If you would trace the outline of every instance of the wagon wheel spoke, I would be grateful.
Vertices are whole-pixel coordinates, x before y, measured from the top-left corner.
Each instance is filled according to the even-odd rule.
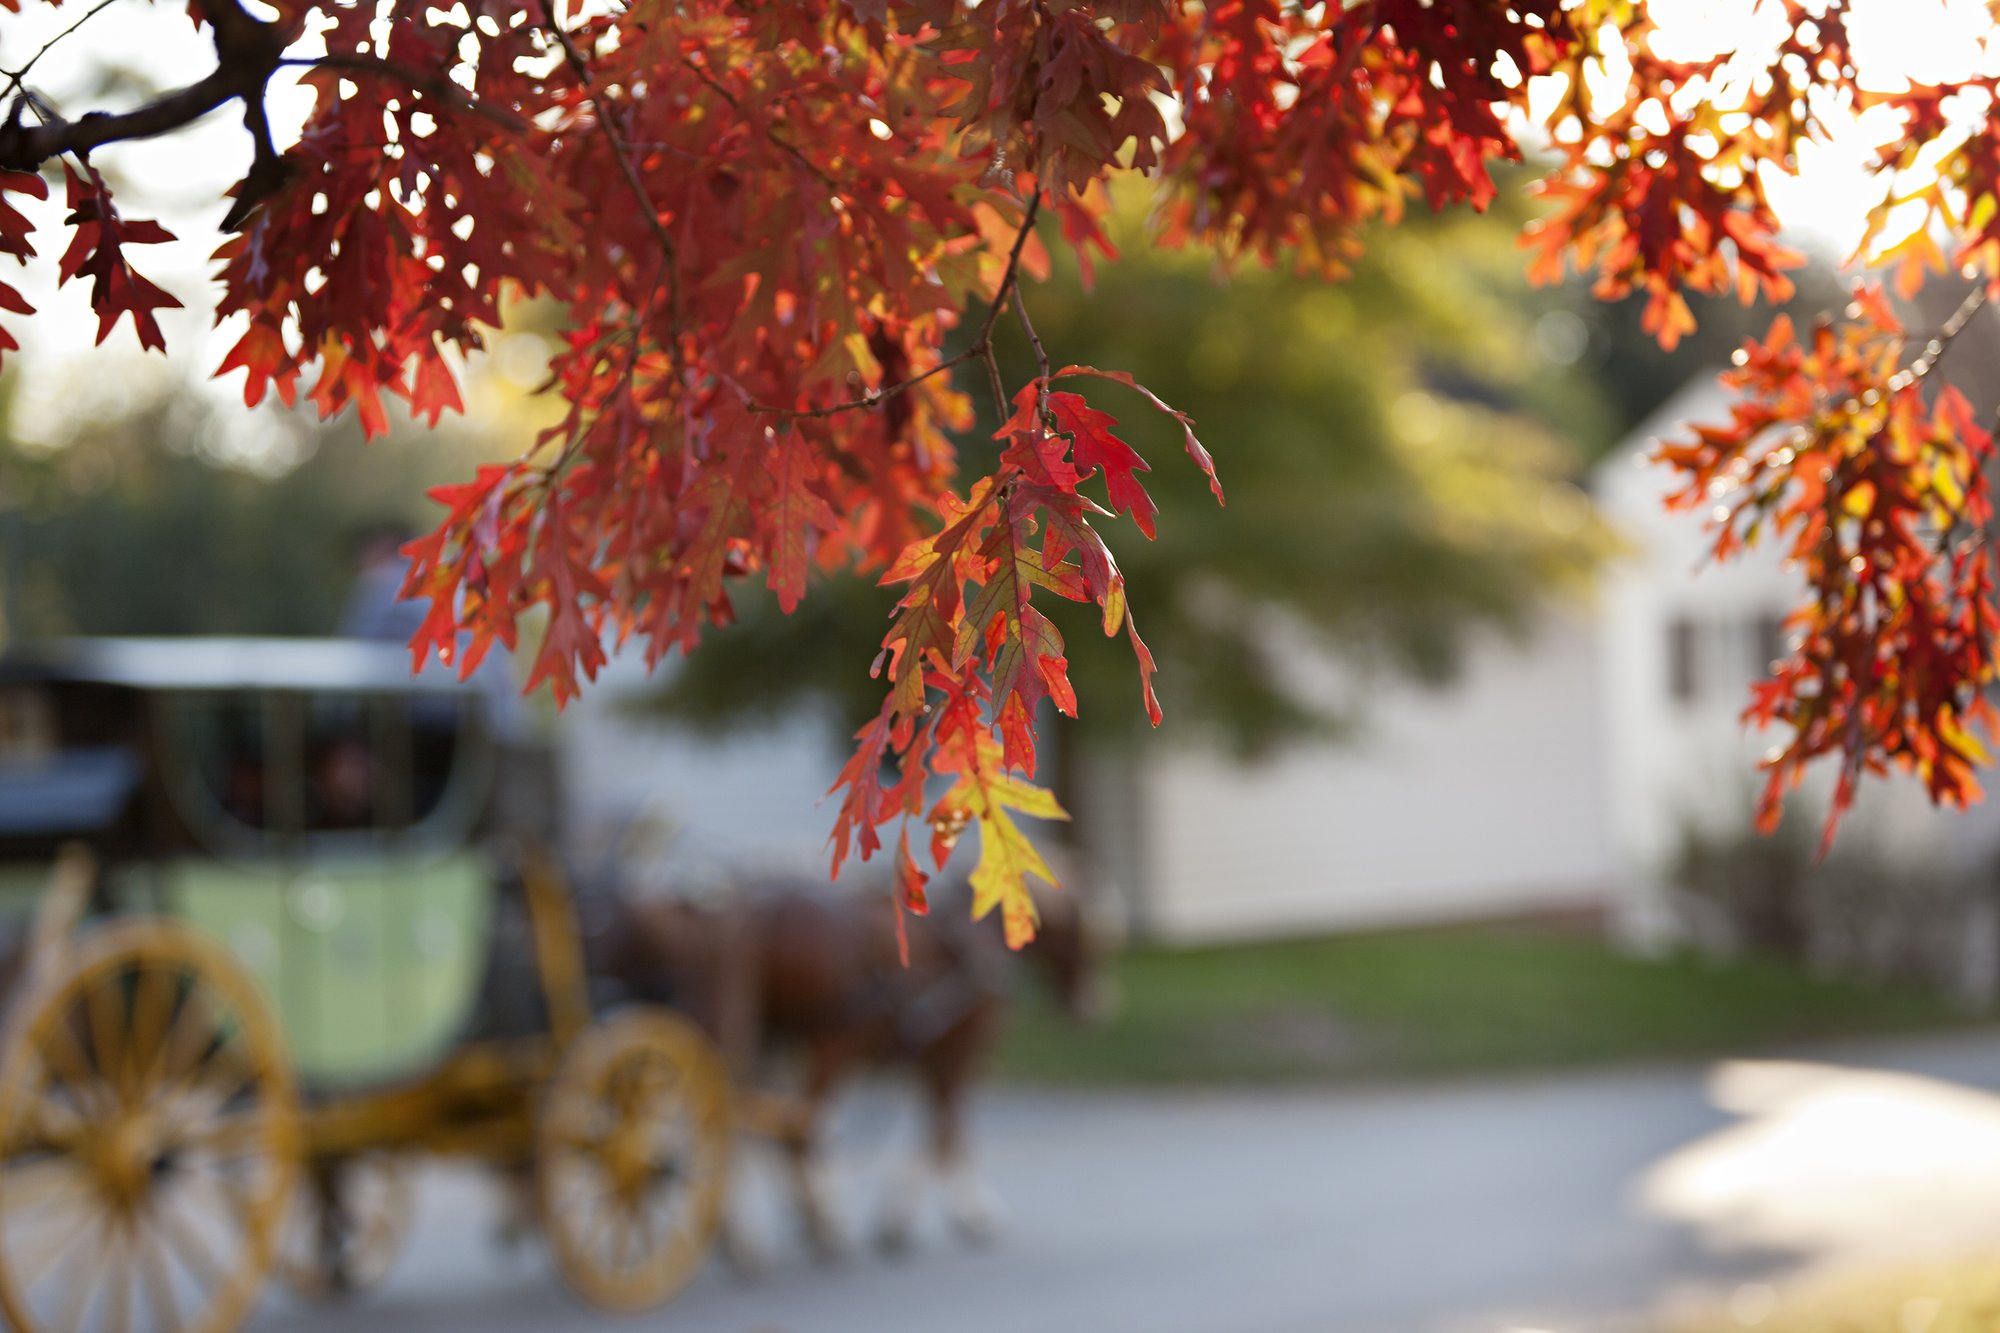
[[[120,1219],[113,1224],[106,1238],[103,1271],[108,1281],[105,1333],[130,1333],[132,1317],[130,1258],[132,1232],[127,1219]]]
[[[647,1198],[643,1195],[632,1201],[629,1211],[634,1224],[632,1229],[637,1245],[637,1259],[643,1261],[655,1253],[657,1246],[657,1230],[651,1206]]]
[[[93,1065],[66,1014],[60,1014],[53,1021],[43,1024],[35,1051],[45,1075],[60,1073],[60,1082],[88,1115],[102,1114],[98,1096],[104,1085],[98,1070]],[[45,1087],[50,1080],[43,1078]]]
[[[21,1142],[14,1146],[44,1148],[73,1159],[93,1132],[95,1122],[79,1107],[64,1104],[53,1095],[53,1089],[45,1087],[31,1107],[20,1132]]]
[[[145,1228],[145,1235],[139,1234],[141,1224],[135,1224],[133,1248],[139,1259],[140,1274],[147,1296],[147,1303],[154,1313],[153,1327],[156,1333],[172,1333],[180,1327],[180,1314],[173,1288],[165,1241],[152,1228]]]
[[[651,1228],[643,1221],[645,1210],[643,1197],[624,1199],[615,1197],[607,1202],[612,1234],[612,1264],[617,1269],[628,1270],[643,1262],[649,1252]]]
[[[235,1232],[245,1244],[253,1234],[264,1199],[250,1187],[217,1164],[217,1169],[191,1171],[184,1178],[183,1194],[191,1196],[199,1186],[206,1187],[198,1192],[209,1194],[220,1203],[219,1208],[204,1208],[202,1214],[216,1217],[221,1225]],[[197,1201],[192,1197],[188,1197],[191,1207]]]
[[[160,1067],[166,1051],[166,1035],[176,1011],[180,977],[162,966],[142,969],[133,991],[131,1006],[131,1028],[123,1074],[135,1095],[143,1090],[158,1087],[161,1080]]]
[[[170,1098],[197,1084],[202,1071],[219,1060],[233,1045],[225,1029],[229,1006],[225,1004],[219,1008],[203,994],[206,988],[197,981],[189,987],[162,1048],[163,1073],[157,1085],[161,1097]]]
[[[594,1206],[600,1200],[609,1196],[612,1188],[600,1163],[593,1156],[581,1161],[573,1160],[566,1164],[549,1163],[544,1166],[546,1170],[563,1172],[563,1179],[551,1183],[547,1205],[557,1217],[567,1217]]]
[[[664,1110],[669,1111],[687,1094],[685,1081],[677,1071],[649,1070],[635,1080],[628,1094],[629,1099],[624,1108],[626,1118],[635,1120],[655,1118]]]
[[[164,1247],[177,1257],[205,1292],[221,1286],[227,1281],[227,1272],[210,1251],[207,1244],[181,1214],[165,1199],[156,1199],[149,1211],[149,1216]]]
[[[80,1333],[99,1285],[96,1279],[101,1262],[99,1254],[86,1252],[78,1255],[70,1267],[83,1269],[81,1273],[72,1273],[54,1317],[53,1327],[61,1333]],[[111,1226],[108,1220],[100,1219],[96,1232],[100,1247],[106,1238]]]
[[[614,1269],[629,1270],[643,1253],[637,1246],[636,1228],[628,1224],[629,1210],[622,1207],[614,1207],[610,1223],[611,1239],[611,1262]]]
[[[163,1030],[149,1056],[146,1069],[145,1085],[159,1090],[171,1086],[184,1071],[185,1060],[176,1060],[202,1032],[203,1026],[196,1014],[199,1007],[199,985],[191,981],[183,991],[178,976],[163,1019]]]
[[[259,1059],[221,1061],[212,1058],[206,1066],[216,1069],[217,1076],[212,1080],[187,1084],[174,1098],[182,1103],[184,1117],[222,1115],[234,1103],[248,1094],[254,1106],[263,1100],[259,1091],[274,1072],[272,1063]]]
[[[562,1151],[595,1163],[602,1161],[606,1148],[607,1137],[601,1133],[593,1133],[576,1129],[555,1131],[555,1146]]]
[[[171,1141],[176,1148],[203,1150],[220,1160],[236,1161],[264,1156],[269,1146],[270,1118],[261,1105],[249,1109],[211,1116],[178,1130]]]
[[[89,1232],[92,1222],[100,1216],[90,1208],[91,1199],[87,1196],[79,1196],[80,1206],[67,1224],[59,1228],[53,1224],[46,1224],[29,1230],[29,1238],[35,1248],[31,1250],[24,1245],[22,1253],[12,1266],[22,1270],[27,1283],[31,1285],[50,1275],[80,1239]]]
[[[604,1253],[608,1241],[615,1226],[615,1202],[608,1194],[591,1200],[586,1206],[589,1211],[583,1226],[579,1233],[579,1248],[595,1257]]]
[[[122,1083],[127,1054],[127,1016],[122,994],[125,972],[112,971],[86,990],[84,1005],[93,1064],[100,1078],[111,1092],[114,1103],[127,1102],[128,1090]]]
[[[90,1183],[81,1166],[68,1154],[42,1156],[31,1161],[0,1165],[0,1196],[6,1197],[10,1214],[17,1219],[55,1203],[82,1201],[90,1196]]]

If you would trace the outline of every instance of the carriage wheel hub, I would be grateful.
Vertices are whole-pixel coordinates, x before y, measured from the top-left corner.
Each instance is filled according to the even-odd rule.
[[[623,1198],[632,1199],[642,1195],[656,1176],[655,1165],[643,1125],[627,1125],[614,1132],[604,1145],[603,1160],[616,1190]]]
[[[91,1164],[105,1193],[117,1202],[129,1206],[143,1200],[150,1187],[160,1157],[158,1136],[150,1116],[129,1113],[119,1115],[92,1144]]]

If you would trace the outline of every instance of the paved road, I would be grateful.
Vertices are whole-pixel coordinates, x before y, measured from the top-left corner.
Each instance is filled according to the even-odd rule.
[[[865,1255],[828,1269],[806,1259],[757,1164],[742,1200],[748,1224],[771,1246],[771,1272],[751,1287],[714,1267],[667,1310],[621,1327],[730,1333],[1494,1333],[1638,1328],[1637,1313],[1692,1293],[1725,1294],[1813,1265],[2000,1240],[2000,1035],[1974,1036],[1806,1054],[1795,1061],[1639,1070],[1519,1082],[1410,1089],[1270,1094],[994,1095],[982,1110],[979,1139],[989,1175],[1010,1207],[1007,1233],[983,1252],[956,1247],[933,1217],[916,1254],[895,1263]],[[434,1172],[419,1193],[418,1234],[388,1287],[344,1311],[306,1313],[274,1296],[254,1326],[259,1331],[532,1333],[590,1327],[531,1248],[508,1259],[488,1243],[492,1206],[482,1181]],[[861,1096],[840,1123],[836,1183],[856,1235],[914,1129],[898,1097],[886,1089]]]

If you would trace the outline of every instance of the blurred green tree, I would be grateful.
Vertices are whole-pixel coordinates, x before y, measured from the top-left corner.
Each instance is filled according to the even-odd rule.
[[[1114,239],[1135,241],[1089,293],[1065,255],[1034,302],[1041,338],[1086,362],[1128,369],[1193,415],[1229,470],[1229,509],[1219,512],[1192,470],[1165,467],[1146,481],[1162,508],[1158,541],[1117,546],[1160,664],[1159,691],[1180,737],[1198,734],[1247,755],[1290,737],[1339,730],[1347,717],[1300,673],[1297,642],[1316,640],[1341,657],[1439,682],[1453,675],[1469,633],[1491,625],[1519,631],[1551,591],[1579,586],[1608,540],[1576,482],[1589,451],[1617,430],[1617,407],[1576,363],[1587,353],[1578,292],[1529,290],[1520,278],[1513,221],[1468,213],[1410,220],[1375,237],[1351,281],[1324,287],[1271,268],[1238,273],[1224,286],[1201,253],[1157,253],[1138,244],[1138,208],[1122,208]],[[673,671],[656,702],[669,715],[710,733],[771,719],[808,700],[848,727],[878,710],[882,685],[864,672],[893,596],[850,576],[821,586],[789,617],[767,598],[738,603],[739,620]],[[1134,688],[1128,651],[1057,607],[1080,696],[1113,698]],[[1118,744],[1145,731],[1143,708],[1093,708],[1058,733],[1071,748]],[[1134,442],[1152,457],[1172,457],[1179,442],[1117,389],[1090,393],[1098,407],[1128,416]],[[1003,351],[1005,374],[1032,375],[1031,353],[1019,335]]]
[[[42,447],[0,437],[0,641],[72,634],[327,634],[335,631],[354,576],[357,539],[384,521],[423,521],[423,490],[461,472],[473,445],[464,433],[446,438],[391,437],[364,449],[352,425],[321,428],[298,418],[265,418],[269,447],[241,455],[220,451],[217,421],[186,386],[163,386],[114,412],[69,422],[61,440]]]

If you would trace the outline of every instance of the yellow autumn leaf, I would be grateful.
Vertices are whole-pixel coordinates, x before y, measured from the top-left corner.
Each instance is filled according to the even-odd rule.
[[[1991,764],[1991,757],[1987,749],[1973,733],[1962,726],[1950,711],[1939,713],[1937,727],[1939,737],[1969,762],[1978,765]]]
[[[1874,508],[1876,496],[1876,488],[1873,482],[1864,480],[1854,485],[1843,498],[1841,508],[1849,516],[1859,518],[1866,517]]]
[[[1946,459],[1940,458],[1935,464],[1933,476],[1934,488],[1944,503],[1948,516],[1954,516],[1962,510],[1965,502],[1964,491],[1958,480],[1955,467]]]
[[[975,785],[965,804],[980,825],[980,857],[969,881],[973,892],[972,915],[978,921],[999,907],[1007,945],[1017,950],[1034,938],[1039,917],[1027,880],[1032,875],[1052,887],[1061,887],[1045,860],[1009,814],[1010,809],[1035,818],[1068,819],[1067,815],[1050,791],[1004,775]]]

